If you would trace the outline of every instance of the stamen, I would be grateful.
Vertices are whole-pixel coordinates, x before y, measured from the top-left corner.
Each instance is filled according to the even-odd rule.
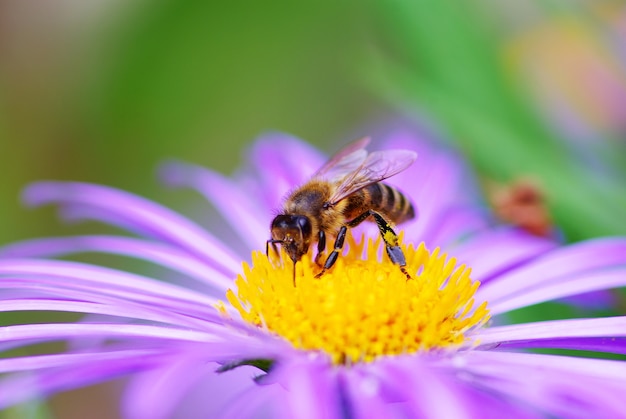
[[[320,269],[312,260],[311,255],[306,255],[296,265],[296,287],[293,282],[293,264],[285,254],[281,259],[256,252],[252,256],[252,267],[244,262],[243,273],[236,280],[237,291],[228,290],[227,299],[246,321],[283,337],[299,349],[323,351],[337,364],[374,361],[377,357],[453,348],[467,343],[467,331],[483,324],[489,319],[486,301],[474,308],[474,294],[480,283],[470,279],[470,269],[463,265],[457,266],[455,258],[449,258],[437,249],[430,253],[422,243],[415,249],[413,245],[401,246],[407,261],[406,269],[413,279],[407,281],[405,274],[386,257],[381,257],[380,240],[356,243],[350,235],[348,241],[349,250],[339,258],[335,265],[319,278],[314,278]]]

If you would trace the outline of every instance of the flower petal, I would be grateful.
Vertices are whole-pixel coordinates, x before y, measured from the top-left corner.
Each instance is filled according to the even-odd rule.
[[[206,365],[199,365],[196,359],[184,359],[162,367],[144,372],[133,377],[124,392],[122,404],[122,411],[125,417],[131,417],[137,419],[155,419],[171,417],[173,411],[187,391],[208,373]],[[178,383],[174,386],[170,384]]]
[[[196,418],[222,417],[224,411],[242,391],[259,388],[254,382],[253,377],[258,374],[258,369],[251,367],[242,367],[223,373],[216,373],[219,365],[214,363],[199,362],[191,357],[180,357],[182,358],[154,370],[146,371],[132,377],[124,393],[122,404],[123,416],[138,419],[150,419],[169,418],[173,416],[176,409],[175,417]],[[245,400],[246,407],[250,400]]]
[[[505,273],[494,280],[482,285],[477,292],[477,297],[489,301],[490,305],[504,299],[508,299],[520,293],[534,289],[538,290],[565,282],[573,276],[578,276],[614,266],[626,264],[626,239],[620,238],[602,238],[579,243],[552,251],[544,256],[536,259],[531,263]],[[602,288],[591,288],[587,291],[597,290]]]
[[[496,348],[501,349],[518,347],[523,348],[553,348],[587,350],[620,353],[626,353],[626,316],[618,317],[583,319],[573,319],[550,321],[494,327],[482,330],[474,336],[479,343],[478,349],[487,349]]]
[[[514,397],[531,405],[544,410],[548,414],[559,417],[618,417],[623,414],[623,396],[626,390],[626,363],[617,361],[550,355],[488,351],[471,351],[457,357],[456,363],[459,373],[464,374],[464,379],[472,384]]]
[[[267,189],[275,185],[274,181],[277,176],[286,180],[289,185],[288,188],[306,181],[328,160],[328,156],[323,153],[318,149],[294,136],[279,132],[267,132],[256,139],[247,153],[247,159],[261,178],[266,179],[265,185]],[[283,196],[279,195],[279,199]]]
[[[239,258],[230,252],[222,243],[199,226],[174,211],[135,195],[116,189],[98,185],[74,182],[40,182],[29,186],[24,192],[24,199],[29,205],[36,206],[52,203],[96,209],[105,214],[109,214],[114,217],[104,220],[110,222],[119,217],[127,222],[122,226],[136,225],[142,230],[151,232],[187,250],[209,262],[224,269],[229,273],[235,273],[239,271]]]
[[[463,377],[464,372],[451,373],[448,359],[443,357],[444,369],[436,365],[443,359],[436,355],[423,354],[419,356],[412,355],[383,359],[375,363],[355,366],[348,373],[360,372],[360,380],[367,392],[376,394],[378,398],[384,400],[387,405],[381,408],[386,412],[382,417],[392,417],[447,418],[501,418],[505,413],[507,418],[527,419],[544,417],[530,407],[506,395],[493,393],[466,381]],[[367,411],[361,417],[368,418]],[[361,394],[357,401],[366,396]]]
[[[182,316],[176,313],[167,312],[160,309],[155,309],[150,306],[134,304],[130,301],[125,304],[105,304],[90,302],[66,300],[60,299],[30,298],[25,298],[21,299],[6,299],[0,300],[0,312],[17,311],[49,311],[70,312],[90,314],[100,314],[110,316],[114,316],[137,320],[144,320],[179,326],[183,326],[199,328],[202,327],[207,328],[207,322],[194,318]]]
[[[294,137],[281,133],[266,133],[255,141],[248,154],[248,158],[254,170],[250,173],[244,173],[239,180],[242,187],[253,196],[262,194],[262,201],[268,209],[277,209],[288,191],[310,179],[313,174],[322,166],[327,159],[321,152],[308,144]]]
[[[226,403],[224,410],[217,417],[226,419],[230,418],[253,419],[263,418],[280,419],[289,419],[294,418],[293,412],[291,412],[284,401],[289,397],[289,393],[279,384],[264,384],[251,386],[241,392]],[[194,417],[198,405],[204,406],[207,393],[204,393],[198,404],[187,404],[182,411],[181,417]],[[209,393],[213,391],[213,388],[208,388]]]
[[[551,240],[531,235],[519,229],[506,227],[486,230],[469,238],[451,252],[459,261],[466,264],[472,268],[472,278],[481,282],[483,288],[487,282],[501,274],[546,253],[557,247],[557,243]]]
[[[51,395],[58,392],[77,388],[105,381],[145,369],[153,368],[165,362],[161,353],[154,356],[145,354],[141,356],[122,357],[109,362],[90,361],[83,364],[78,368],[73,364],[63,367],[52,368],[38,371],[37,374],[13,374],[0,380],[0,410],[4,408],[39,397]]]
[[[123,255],[149,261],[185,274],[192,278],[220,289],[225,290],[233,285],[232,279],[220,272],[190,255],[180,251],[175,247],[160,243],[136,238],[117,236],[82,236],[36,239],[11,244],[0,248],[0,258],[11,258],[56,257],[85,252],[99,252]]]
[[[516,294],[512,294],[502,297],[498,300],[489,301],[489,309],[491,314],[495,315],[507,312],[517,308],[526,307],[534,304],[570,296],[577,295],[594,291],[626,286],[626,269],[621,268],[594,273],[587,273],[577,276],[559,278],[559,281],[520,291]],[[479,288],[476,295],[480,298],[485,298],[484,294],[480,293],[481,288]]]
[[[466,237],[473,235],[487,227],[484,213],[478,210],[461,206],[451,206],[440,210],[434,217],[420,237],[427,245],[432,246],[439,244],[447,250],[450,249],[451,254],[455,254],[453,250],[455,245]]]
[[[129,349],[127,350],[114,350],[98,351],[87,353],[67,353],[26,356],[0,359],[0,373],[35,370],[39,370],[49,368],[66,367],[77,368],[81,365],[102,362],[114,362],[121,359],[148,357],[160,354],[164,350],[154,349]]]
[[[227,337],[197,330],[187,330],[171,327],[144,325],[114,324],[55,323],[37,324],[16,325],[0,327],[0,341],[5,342],[29,340],[46,341],[79,337],[101,337],[110,338],[117,337],[166,340],[178,342],[222,342]]]
[[[136,299],[147,299],[152,298],[160,301],[167,306],[178,300],[191,306],[195,304],[206,307],[217,303],[216,299],[194,291],[139,275],[117,270],[75,262],[37,259],[5,259],[0,261],[0,276],[24,276],[35,275],[42,278],[56,278],[60,286],[72,286],[81,285],[100,286],[103,292],[123,291],[127,294],[131,293]]]
[[[29,277],[21,276],[14,278],[1,278],[0,283],[4,300],[26,298],[35,298],[40,299],[53,298],[66,301],[83,301],[114,306],[135,306],[143,309],[167,311],[177,313],[186,319],[181,323],[188,326],[190,321],[196,323],[193,319],[196,318],[200,321],[209,322],[220,324],[225,322],[224,317],[215,310],[208,310],[206,305],[185,301],[170,299],[165,296],[155,296],[139,291],[119,289],[101,284],[92,284],[79,282],[68,284],[62,283],[58,278],[41,276],[37,277]],[[238,314],[233,308],[228,314],[237,318]],[[177,315],[173,315],[172,320],[180,319]],[[36,310],[36,304],[31,306]]]
[[[352,402],[353,415],[350,417],[359,418],[365,418],[370,417],[375,418],[400,417],[399,412],[403,406],[399,403],[389,403],[379,394],[381,385],[379,380],[374,377],[369,377],[362,374],[348,372],[344,374],[345,380],[346,393]],[[396,413],[395,416],[392,412]]]
[[[342,403],[337,373],[333,370],[326,357],[308,357],[300,356],[283,363],[279,363],[274,371],[271,371],[269,379],[279,381],[288,391],[288,396],[285,401],[287,409],[291,412],[291,417],[309,418],[313,419],[322,417],[331,419],[349,417],[350,407]]]
[[[235,182],[217,173],[202,167],[189,164],[171,162],[161,168],[162,176],[170,186],[184,186],[193,188],[199,192],[216,207],[222,216],[239,235],[250,250],[263,248],[268,237],[269,229],[269,222],[272,213],[269,208],[263,208],[246,194],[241,189]],[[267,220],[265,223],[260,220]]]

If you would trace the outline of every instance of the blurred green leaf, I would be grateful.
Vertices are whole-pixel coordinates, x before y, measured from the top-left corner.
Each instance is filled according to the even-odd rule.
[[[156,166],[167,157],[191,161],[228,173],[241,162],[242,151],[258,135],[269,130],[283,130],[327,148],[380,106],[380,101],[355,80],[353,63],[362,47],[362,32],[367,11],[346,2],[327,1],[296,3],[286,1],[221,3],[196,0],[157,0],[149,2],[106,2],[76,6],[63,3],[48,5],[43,10],[35,0],[27,0],[25,6],[10,1],[0,9],[13,24],[3,29],[3,40],[0,44],[0,100],[5,100],[5,107],[0,110],[0,119],[7,119],[7,136],[0,138],[0,160],[5,178],[0,184],[1,215],[0,243],[26,237],[73,232],[59,225],[52,208],[29,213],[19,205],[19,192],[27,183],[41,179],[77,180],[109,184],[182,208],[180,197],[160,186],[154,176]]]
[[[106,64],[109,68],[92,96],[99,99],[91,104],[89,119],[94,123],[92,131],[99,134],[99,151],[110,161],[132,167],[132,162],[153,161],[159,156],[175,153],[179,157],[188,158],[221,170],[229,168],[228,162],[237,161],[240,147],[265,130],[284,130],[304,137],[313,142],[327,142],[332,133],[348,126],[372,106],[356,83],[352,83],[348,62],[359,40],[357,31],[359,15],[353,13],[345,3],[328,1],[296,4],[287,1],[228,3],[197,1],[161,1],[128,20],[129,24],[119,24],[116,37],[106,40],[114,60]]]

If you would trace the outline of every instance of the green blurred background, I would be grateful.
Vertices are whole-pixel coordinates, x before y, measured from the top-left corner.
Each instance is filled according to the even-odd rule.
[[[28,182],[40,179],[69,179],[106,183],[158,199],[167,198],[153,176],[158,163],[167,158],[180,158],[228,172],[239,162],[243,147],[266,130],[283,130],[321,144],[343,139],[343,132],[376,113],[382,105],[357,77],[359,55],[365,53],[367,12],[346,3],[330,1],[298,3],[284,1],[225,3],[197,1],[54,1],[46,2],[18,0],[0,3],[0,77],[2,111],[0,115],[0,164],[2,168],[1,193],[0,242],[63,231],[45,212],[27,213],[18,203],[19,190]]]
[[[19,203],[20,188],[37,179],[61,179],[97,182],[124,188],[182,210],[181,196],[161,188],[154,175],[158,163],[172,157],[199,163],[229,174],[238,164],[243,150],[257,135],[268,130],[287,131],[330,151],[362,127],[398,115],[421,118],[459,146],[486,180],[505,182],[529,175],[542,183],[555,219],[570,241],[602,235],[626,234],[626,11],[624,1],[583,0],[504,2],[492,0],[456,1],[389,0],[293,2],[277,0],[258,2],[75,0],[4,0],[0,5],[0,244],[20,239],[76,231],[57,222],[51,210],[26,211]]]
[[[391,1],[245,2],[231,4],[197,1],[56,1],[14,0],[0,3],[0,163],[2,170],[0,197],[0,242],[64,231],[46,211],[25,212],[17,201],[20,188],[36,179],[70,179],[110,184],[170,203],[154,179],[155,166],[167,157],[184,158],[228,173],[239,161],[243,147],[266,130],[285,130],[332,151],[334,143],[348,140],[350,132],[385,115],[403,114],[427,119],[458,144],[486,178],[505,182],[530,173],[546,187],[551,207],[570,239],[626,232],[624,180],[626,113],[624,50],[625,27],[623,2],[609,1],[492,2],[488,1],[442,2]]]
[[[626,29],[623,1],[550,1],[518,3],[489,1],[441,2],[395,1],[241,2],[234,4],[193,1],[13,0],[0,3],[0,205],[0,242],[67,231],[53,219],[52,211],[26,212],[17,201],[21,187],[37,179],[69,179],[104,183],[130,190],[170,204],[171,200],[154,179],[154,168],[166,157],[180,158],[228,172],[238,164],[243,147],[266,130],[284,130],[332,151],[335,143],[349,140],[349,133],[384,116],[403,114],[427,119],[458,144],[486,178],[505,182],[530,173],[547,188],[550,206],[570,239],[626,232],[623,218],[626,207],[625,178],[626,83],[624,62]]]

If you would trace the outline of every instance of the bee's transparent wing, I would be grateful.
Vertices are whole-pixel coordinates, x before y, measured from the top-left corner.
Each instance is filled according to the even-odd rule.
[[[374,152],[368,155],[361,165],[352,172],[346,175],[329,200],[329,204],[333,205],[355,192],[373,183],[379,182],[392,176],[406,169],[414,162],[417,157],[417,153],[409,150],[385,150]]]
[[[340,180],[360,167],[366,159],[368,154],[365,148],[370,141],[370,138],[366,137],[349,144],[334,155],[313,175],[313,178],[321,178],[331,182],[335,182]]]

